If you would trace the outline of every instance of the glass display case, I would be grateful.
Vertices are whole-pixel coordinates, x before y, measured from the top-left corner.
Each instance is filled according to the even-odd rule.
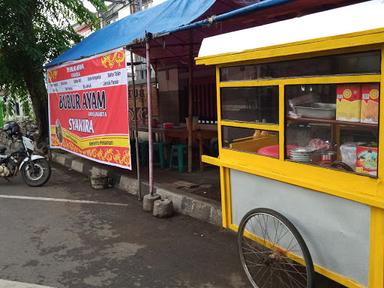
[[[263,87],[236,87],[222,88],[221,94],[222,112],[222,120],[248,122],[263,123],[278,124],[279,98],[279,86],[265,86]]]
[[[381,59],[380,51],[365,51],[356,53],[340,54],[277,62],[250,64],[220,68],[220,88],[222,148],[270,157],[286,161],[315,166],[373,177],[377,177],[378,151],[379,114]]]
[[[384,5],[381,1],[369,1],[356,5],[355,16],[351,17],[352,10],[339,8],[324,18],[306,16],[284,21],[275,25],[271,24],[213,37],[203,43],[197,63],[204,65],[216,65],[219,154],[216,158],[205,156],[203,162],[220,167],[222,222],[224,227],[238,232],[241,261],[246,262],[248,251],[242,243],[260,245],[267,249],[281,251],[279,246],[271,245],[261,237],[268,235],[269,228],[258,230],[248,226],[255,214],[279,212],[292,222],[308,247],[315,271],[334,280],[347,287],[384,287],[383,260],[384,243],[384,184],[384,132],[380,126],[384,123],[383,104],[384,76],[382,72],[384,65],[384,20],[375,29],[367,30],[367,24],[372,25],[380,20]],[[309,262],[304,258],[287,252],[286,257],[301,265]],[[317,23],[322,19],[328,19],[324,25],[303,25]],[[249,272],[248,267],[255,265],[252,258],[249,266],[243,265],[244,271]],[[356,21],[364,14],[369,21]]]
[[[292,161],[311,164],[336,169],[370,175],[377,176],[378,142],[378,129],[379,83],[344,83],[342,84],[289,85],[285,86],[286,110],[286,123],[285,134],[287,147],[297,146],[296,148],[286,153],[286,159]]]
[[[258,154],[275,158],[279,158],[279,136],[278,132],[254,129],[233,127],[223,127],[222,131],[223,143],[223,147],[239,151]]]

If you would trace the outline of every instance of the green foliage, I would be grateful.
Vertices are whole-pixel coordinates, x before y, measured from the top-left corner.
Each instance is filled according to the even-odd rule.
[[[0,0],[0,86],[12,93],[16,93],[14,98],[19,97],[24,100],[29,93],[37,118],[46,118],[41,105],[45,105],[47,96],[44,85],[43,65],[82,39],[74,30],[72,26],[75,23],[83,23],[95,28],[99,27],[99,18],[84,7],[82,0]],[[105,7],[102,0],[88,0],[99,11],[104,11]]]
[[[89,25],[94,28],[98,28],[99,22],[98,17],[85,8],[81,0],[0,0],[0,58],[6,65],[9,69],[9,64],[15,64],[14,61],[19,59],[18,56],[28,57],[38,62],[43,63],[50,59],[54,58],[65,50],[72,44],[81,40],[80,36],[73,30],[72,24],[77,23],[84,23]],[[90,0],[91,3],[100,10],[104,10],[105,8],[102,0]],[[18,68],[24,63],[19,63]],[[10,70],[16,70],[12,68]]]
[[[34,118],[33,112],[31,106],[31,101],[29,93],[27,91],[26,87],[21,87],[9,85],[3,87],[3,91],[5,95],[5,98],[6,102],[4,108],[4,116],[9,117],[13,117],[16,113],[16,103],[20,104],[23,110],[25,116],[31,119]]]

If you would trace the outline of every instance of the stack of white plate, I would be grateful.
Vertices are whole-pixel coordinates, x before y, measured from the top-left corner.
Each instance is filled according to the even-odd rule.
[[[291,149],[290,158],[291,160],[297,162],[311,162],[312,157],[313,149],[305,147],[300,147],[292,150]]]

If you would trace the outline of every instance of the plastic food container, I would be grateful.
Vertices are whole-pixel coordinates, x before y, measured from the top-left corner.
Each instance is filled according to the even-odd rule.
[[[328,150],[324,151],[320,151],[313,153],[312,157],[312,161],[313,163],[326,164],[330,164],[335,161],[336,157],[336,152],[331,150]]]
[[[378,150],[378,147],[371,147],[358,145],[356,148],[356,172],[370,175],[375,176],[377,176]]]
[[[310,106],[295,106],[296,112],[296,113],[302,117],[312,118],[329,119],[335,119],[336,115],[336,104],[328,103],[314,103]]]
[[[361,122],[364,123],[371,123],[376,124],[378,123],[379,109],[379,99],[380,89],[379,84],[363,84],[361,87],[362,92],[361,115]]]
[[[355,170],[356,166],[356,148],[358,143],[347,143],[340,145],[340,150],[341,158],[342,162],[346,164]]]
[[[356,84],[348,84],[346,85],[338,85],[336,91],[337,89],[337,96],[336,105],[337,107],[336,120],[354,122],[360,122],[361,114],[361,100],[362,98],[360,85]]]
[[[258,149],[257,153],[261,155],[277,158],[279,157],[279,145],[272,145],[270,146],[263,147],[259,149]],[[293,148],[294,149],[298,147],[299,146],[293,145],[287,145],[287,153],[289,157]]]
[[[163,123],[163,128],[166,129],[170,129],[174,128],[174,123],[170,122],[167,122]]]

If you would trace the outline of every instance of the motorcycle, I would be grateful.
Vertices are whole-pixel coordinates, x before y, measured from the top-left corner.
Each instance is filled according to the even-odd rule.
[[[27,137],[22,135],[20,127],[16,122],[12,121],[4,124],[3,132],[8,140],[13,144],[16,144],[17,148],[7,154],[6,155],[7,147],[0,144],[0,176],[7,180],[10,180],[8,178],[16,176],[20,171],[24,181],[28,186],[37,187],[44,185],[50,179],[51,173],[51,168],[49,163],[46,158],[35,153],[34,141],[31,136]]]

